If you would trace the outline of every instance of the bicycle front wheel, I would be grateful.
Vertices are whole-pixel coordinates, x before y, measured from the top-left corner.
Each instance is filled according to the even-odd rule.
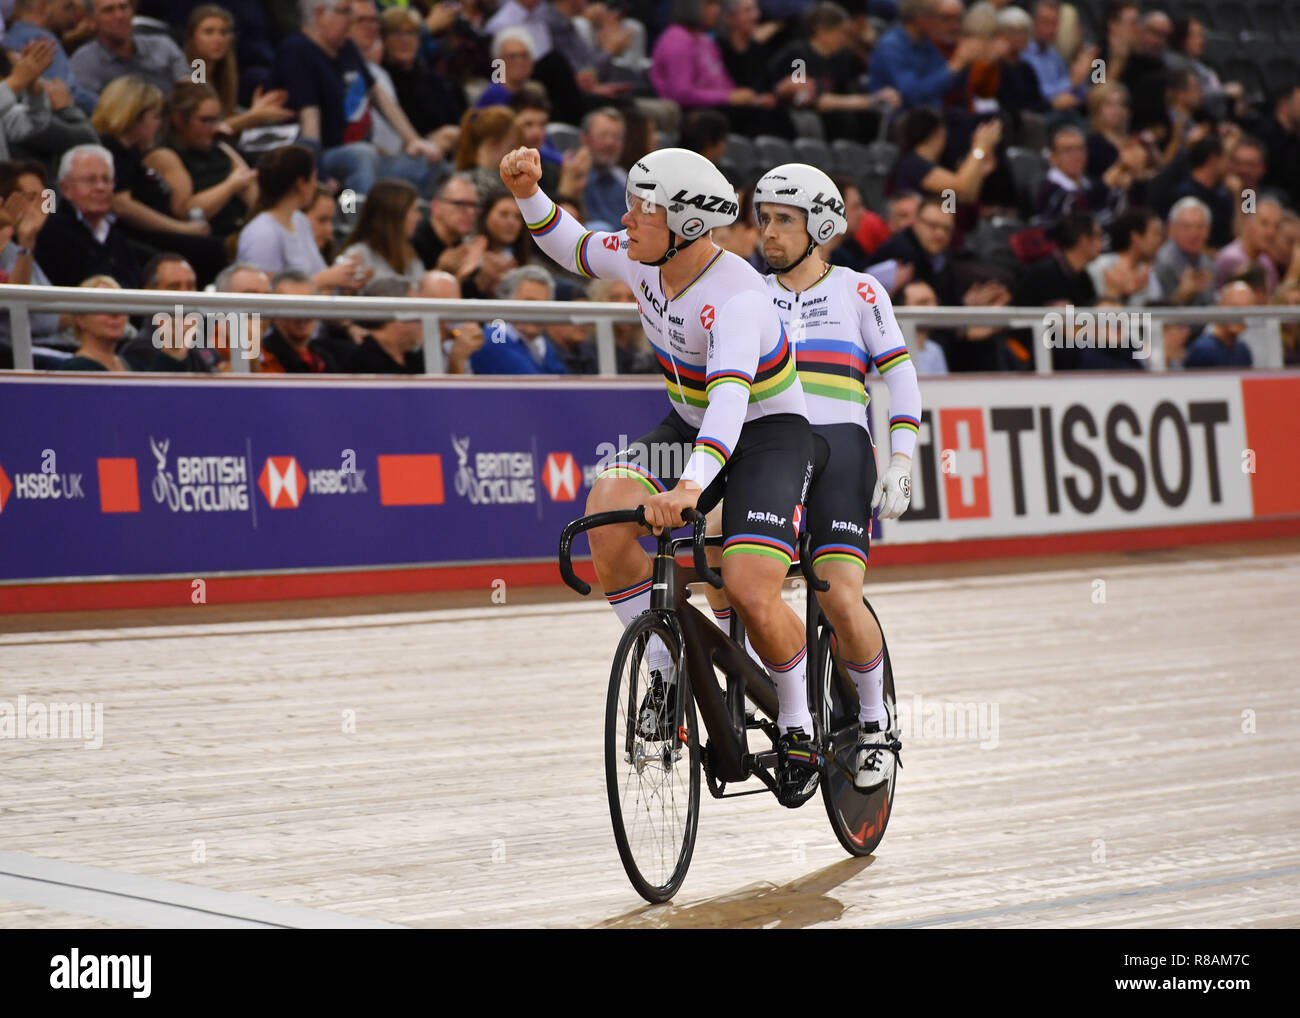
[[[674,710],[648,726],[640,716],[652,683],[646,649],[653,639],[661,640],[672,661],[680,662],[680,643],[674,627],[660,614],[646,611],[627,627],[618,648],[611,673],[606,712],[606,781],[613,831],[625,870],[635,890],[651,904],[668,901],[684,881],[694,847],[698,821],[701,766],[694,706],[683,667],[678,667]]]

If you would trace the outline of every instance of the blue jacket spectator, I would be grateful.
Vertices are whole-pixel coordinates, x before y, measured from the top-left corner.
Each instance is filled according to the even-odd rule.
[[[517,321],[513,326],[499,320],[484,329],[485,343],[469,360],[473,374],[567,374],[567,370],[555,344],[543,331],[542,325]],[[517,301],[550,301],[555,299],[555,284],[548,272],[537,266],[525,266],[511,270],[503,277],[496,290],[497,299]]]
[[[908,0],[900,5],[899,22],[883,34],[871,56],[868,92],[876,92],[885,87],[892,87],[900,93],[904,107],[926,104],[942,105],[943,97],[955,88],[964,84],[970,65],[979,52],[982,42],[972,38],[961,38],[951,57],[946,59],[936,43],[945,33],[945,22],[937,12],[937,0]]]
[[[61,33],[73,27],[77,11],[74,5],[43,3],[39,0],[19,0],[14,6],[14,22],[5,28],[4,38],[5,48],[19,54],[27,43],[36,39],[51,39],[55,46],[54,60],[41,76],[44,80],[61,80],[67,85],[77,106],[89,115],[94,111],[98,97],[96,93],[80,86],[72,75],[69,59],[59,37]]]

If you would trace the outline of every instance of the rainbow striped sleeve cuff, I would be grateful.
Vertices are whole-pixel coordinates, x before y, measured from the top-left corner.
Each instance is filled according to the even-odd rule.
[[[885,352],[874,357],[874,363],[882,375],[901,364],[911,361],[905,345]]]
[[[898,415],[890,417],[890,427],[891,435],[896,431],[900,430],[909,432],[913,434],[917,434],[919,430],[919,419],[906,415]]]
[[[721,466],[725,465],[731,455],[731,450],[724,444],[714,439],[702,436],[697,438],[694,448],[696,452],[702,452],[712,457]]]
[[[706,381],[706,393],[711,394],[716,386],[728,383],[740,384],[748,392],[752,390],[753,378],[744,372],[736,369],[726,369],[717,371],[708,375]]]
[[[543,236],[555,228],[560,222],[560,208],[552,202],[549,213],[539,222],[526,224],[529,231],[533,236]]]
[[[587,278],[595,278],[595,274],[591,267],[587,257],[587,249],[593,234],[589,231],[582,235],[577,244],[575,252],[575,262],[578,273]]]

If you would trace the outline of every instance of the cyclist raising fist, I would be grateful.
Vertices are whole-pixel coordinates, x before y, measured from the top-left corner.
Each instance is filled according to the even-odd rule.
[[[805,623],[781,600],[781,586],[795,553],[798,518],[812,470],[812,439],[789,341],[758,273],[745,261],[712,242],[710,230],[734,222],[738,209],[736,194],[720,171],[700,154],[670,147],[647,155],[629,170],[624,230],[613,233],[587,231],[540,190],[540,158],[536,150],[518,149],[503,157],[500,176],[516,198],[528,228],[542,250],[566,269],[587,277],[618,278],[632,288],[646,335],[656,352],[666,383],[671,410],[660,424],[614,458],[599,475],[586,504],[588,513],[646,505],[647,520],[657,526],[681,526],[680,510],[691,505],[706,512],[723,498],[723,569],[726,591],[778,688],[782,753],[781,802],[796,807],[815,792],[818,774],[796,748],[814,731],[805,693]],[[593,561],[606,596],[625,626],[649,606],[652,569],[634,525],[602,527],[590,533]],[[642,710],[642,736],[668,738],[654,720],[676,695],[676,674],[665,648],[656,640],[647,653],[656,678]]]

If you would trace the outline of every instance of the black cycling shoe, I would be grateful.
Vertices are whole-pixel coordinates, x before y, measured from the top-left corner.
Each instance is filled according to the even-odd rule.
[[[812,738],[799,727],[795,727],[779,737],[777,748],[778,752],[778,779],[777,800],[787,808],[796,808],[804,804],[817,790],[820,774],[819,770],[820,756],[813,747]]]
[[[663,680],[660,670],[651,670],[651,683],[638,708],[636,729],[638,737],[648,741],[666,741],[672,738],[676,709],[676,682],[668,683]]]

